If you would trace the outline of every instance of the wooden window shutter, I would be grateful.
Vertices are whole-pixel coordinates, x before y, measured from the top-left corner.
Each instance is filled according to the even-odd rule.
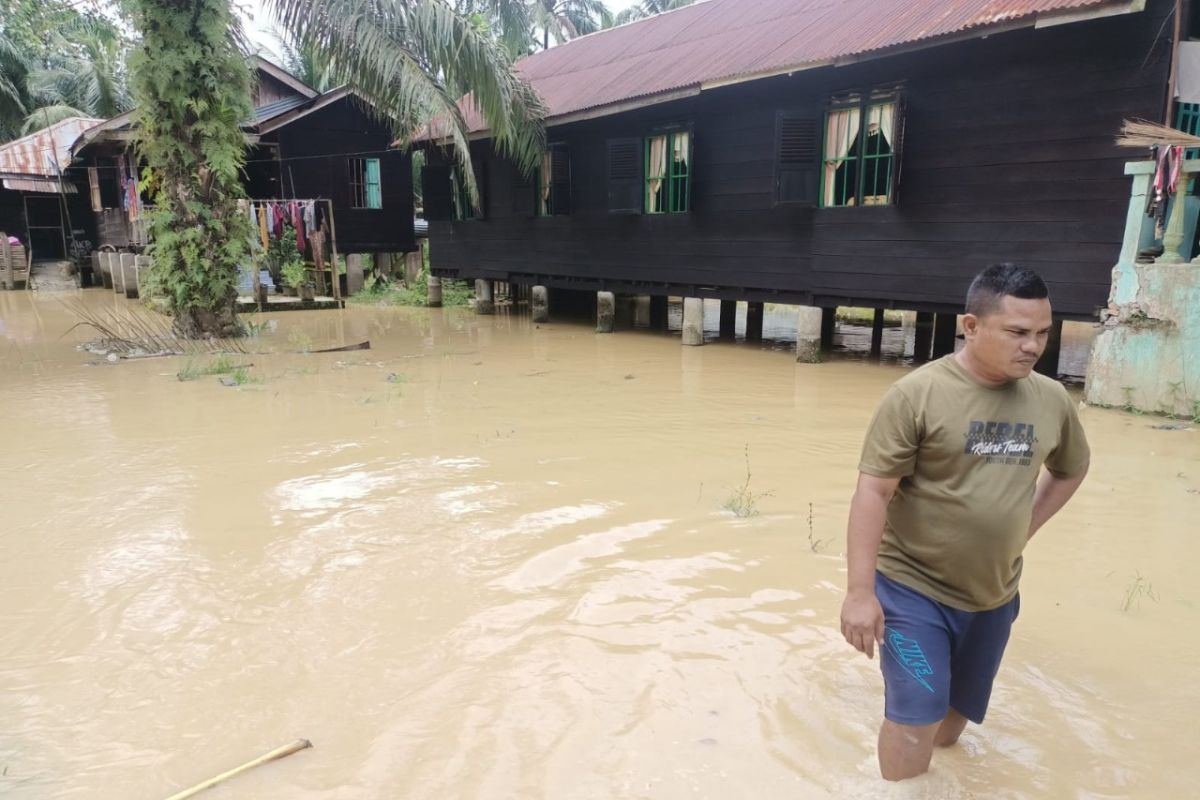
[[[536,194],[533,177],[522,172],[519,167],[514,166],[513,173],[512,205],[514,215],[528,217],[536,215],[535,200]]]
[[[426,164],[422,170],[422,193],[425,219],[429,221],[449,221],[453,216],[452,184],[450,164]]]
[[[811,112],[796,112],[782,111],[777,114],[775,184],[775,204],[817,205],[819,189],[821,136],[819,116]]]
[[[608,208],[610,213],[622,213],[637,214],[642,212],[643,167],[642,160],[642,139],[633,137],[610,139],[607,143],[607,186]]]
[[[902,168],[907,112],[907,106],[904,95],[902,94],[897,97],[896,104],[894,136],[894,143],[892,149],[892,167],[891,204],[896,204],[899,200],[900,181]]]
[[[572,209],[572,192],[571,165],[569,153],[565,145],[559,144],[552,146],[550,150],[551,176],[551,196],[553,204],[551,214],[560,215],[570,214]]]

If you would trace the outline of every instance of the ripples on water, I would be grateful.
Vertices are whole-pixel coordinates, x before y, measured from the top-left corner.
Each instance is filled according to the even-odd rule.
[[[87,366],[62,310],[47,298],[0,292],[0,406],[6,410],[0,531],[0,796],[160,798],[301,735],[316,746],[210,792],[214,798],[900,798],[1187,797],[1193,788],[1186,766],[1198,703],[1196,622],[1195,539],[1180,523],[1200,512],[1200,433],[1151,431],[1148,420],[1088,408],[1084,413],[1097,461],[1079,500],[1035,539],[1027,562],[1023,610],[986,725],[968,730],[959,748],[936,755],[932,774],[900,787],[876,778],[873,745],[883,699],[877,665],[850,651],[836,628],[844,575],[841,537],[863,429],[881,393],[904,369],[852,361],[797,366],[780,345],[681,348],[676,337],[645,332],[597,336],[582,322],[531,326],[524,317],[397,309],[282,314],[251,360],[263,383],[230,390],[213,380],[180,384],[176,359]],[[761,515],[738,520],[720,509],[746,478],[745,447]],[[370,338],[372,351],[304,356],[287,351]],[[1135,573],[1152,582],[1157,599],[1120,611]],[[89,291],[89,302],[123,302]]]

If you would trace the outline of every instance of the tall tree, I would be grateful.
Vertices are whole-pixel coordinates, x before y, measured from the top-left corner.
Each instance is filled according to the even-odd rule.
[[[142,38],[130,64],[137,115],[139,150],[146,166],[142,181],[154,206],[147,214],[155,264],[149,280],[165,295],[173,313],[175,332],[184,337],[233,336],[238,332],[235,317],[237,267],[246,255],[251,230],[248,216],[238,210],[237,201],[245,196],[241,181],[246,143],[240,124],[251,118],[250,70],[231,33],[235,23],[228,0],[124,0],[124,7]]]
[[[614,22],[613,16],[602,0],[531,0],[531,20],[534,32],[541,31],[541,48],[546,49],[550,48],[551,39],[560,44],[574,38],[612,26]]]
[[[250,219],[236,209],[243,192],[238,176],[245,159],[245,140],[239,124],[250,118],[249,72],[230,31],[236,31],[228,0],[122,0],[143,41],[131,61],[132,82],[138,111],[140,150],[147,166],[143,180],[155,206],[149,222],[155,260],[153,277],[173,308],[176,330],[185,337],[235,334],[236,268],[246,255]],[[300,48],[312,48],[361,94],[402,140],[428,124],[450,141],[470,193],[478,197],[469,155],[468,125],[458,103],[461,86],[470,88],[468,100],[486,121],[497,147],[524,169],[532,169],[544,150],[543,108],[534,90],[512,70],[512,58],[479,21],[451,6],[447,0],[265,0],[278,23]]]

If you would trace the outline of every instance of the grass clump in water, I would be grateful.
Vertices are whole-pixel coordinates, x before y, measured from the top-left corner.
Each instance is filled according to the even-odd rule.
[[[772,494],[771,492],[754,493],[750,488],[752,474],[750,469],[749,454],[749,448],[748,443],[745,447],[746,474],[744,483],[738,488],[733,491],[722,505],[724,509],[733,513],[735,517],[744,518],[754,516],[759,513],[757,505],[759,500]]]
[[[417,280],[410,286],[397,282],[393,282],[384,277],[374,276],[367,280],[366,290],[347,299],[350,304],[377,306],[426,306],[428,302],[428,269],[423,269]],[[442,280],[442,306],[466,306],[473,294],[473,290],[467,282]]]
[[[1144,597],[1158,603],[1159,597],[1150,583],[1136,570],[1134,580],[1126,587],[1124,599],[1121,608],[1122,612],[1126,612],[1136,605],[1140,610],[1141,600]]]
[[[206,364],[199,364],[189,360],[177,373],[177,379],[182,382],[192,381],[207,376],[222,376],[222,382],[228,385],[240,385],[259,381],[248,372],[248,365],[235,363],[229,356],[221,355]]]

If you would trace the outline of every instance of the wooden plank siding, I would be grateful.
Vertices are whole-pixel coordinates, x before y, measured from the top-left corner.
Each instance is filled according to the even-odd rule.
[[[528,281],[569,288],[683,294],[825,305],[850,304],[930,310],[960,309],[969,279],[987,264],[1010,259],[1038,269],[1049,283],[1057,312],[1085,319],[1106,302],[1112,269],[1120,247],[1130,190],[1122,165],[1142,154],[1114,147],[1113,137],[1126,116],[1162,120],[1170,58],[1170,0],[1150,0],[1141,13],[1036,30],[1030,28],[840,67],[813,70],[706,91],[697,97],[547,129],[548,141],[566,143],[572,164],[571,214],[541,219],[513,212],[514,169],[479,141],[476,152],[486,157],[484,218],[465,222],[430,221],[433,271],[443,276]],[[821,113],[830,95],[850,89],[868,89],[902,80],[907,109],[898,200],[893,206],[824,209],[774,205],[776,114],[786,109]],[[607,212],[605,145],[610,138],[645,135],[658,125],[686,123],[693,127],[692,211],[679,215],[620,215]]]
[[[251,183],[251,190],[269,191],[274,173],[279,175],[277,194],[255,195],[261,199],[271,197],[315,199],[332,199],[339,251],[345,253],[404,252],[416,249],[413,231],[413,199],[411,157],[409,153],[388,148],[393,138],[389,127],[366,113],[356,99],[346,98],[292,122],[263,140],[278,143],[279,165],[261,161],[254,171],[260,177]],[[349,159],[356,155],[380,160],[382,209],[351,208]],[[266,148],[258,148],[256,152],[263,154]]]

